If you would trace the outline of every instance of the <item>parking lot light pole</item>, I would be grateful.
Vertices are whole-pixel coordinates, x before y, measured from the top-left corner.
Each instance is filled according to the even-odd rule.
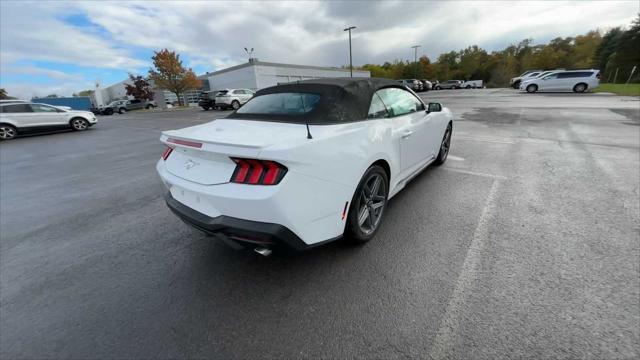
[[[351,30],[356,28],[355,26],[351,26],[351,27],[346,28],[342,31],[348,31],[349,33],[349,49],[350,67],[350,76],[353,77],[352,55],[351,40]]]
[[[415,46],[410,47],[413,48],[415,52],[414,55],[415,69],[414,76],[417,80],[418,67],[417,56],[417,49],[422,46],[418,45],[415,45]]]

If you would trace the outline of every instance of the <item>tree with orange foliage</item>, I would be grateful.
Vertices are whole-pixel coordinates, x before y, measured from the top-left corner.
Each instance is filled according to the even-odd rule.
[[[191,68],[185,68],[183,65],[179,55],[175,52],[164,49],[153,53],[155,54],[152,57],[154,68],[149,70],[149,78],[154,81],[156,86],[167,90],[175,94],[180,105],[182,105],[182,100],[181,95],[188,90],[197,89],[201,87],[201,82],[197,78]]]

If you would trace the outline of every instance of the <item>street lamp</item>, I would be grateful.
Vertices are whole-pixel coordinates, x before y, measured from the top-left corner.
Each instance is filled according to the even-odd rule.
[[[417,56],[417,49],[422,46],[418,45],[416,45],[411,47],[412,48],[415,50],[414,60],[415,64],[415,69],[414,76],[417,80],[418,67]]]
[[[351,27],[346,28],[342,31],[348,31],[349,33],[349,48],[350,66],[350,76],[353,77],[352,55],[351,42],[351,30],[356,28],[355,26],[351,26]]]

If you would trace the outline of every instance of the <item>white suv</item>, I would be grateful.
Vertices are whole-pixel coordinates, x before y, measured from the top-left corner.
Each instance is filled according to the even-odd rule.
[[[254,96],[254,92],[248,89],[225,89],[217,92],[215,96],[215,106],[221,108],[227,108],[231,107],[235,110],[239,109],[240,107],[248,101]]]
[[[86,111],[69,110],[45,104],[22,102],[15,102],[13,103],[0,103],[0,140],[8,140],[14,138],[17,134],[31,130],[47,129],[52,128],[70,128],[77,131],[82,131],[97,123],[96,117],[92,112]]]
[[[550,74],[525,81],[520,84],[520,90],[525,90],[529,93],[533,93],[538,91],[567,92],[572,91],[577,93],[581,93],[599,86],[600,78],[600,70],[589,69],[591,70],[582,70],[560,71],[554,72]]]

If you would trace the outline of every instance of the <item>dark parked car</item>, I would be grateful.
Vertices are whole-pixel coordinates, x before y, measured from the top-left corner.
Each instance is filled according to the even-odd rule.
[[[215,107],[215,97],[216,91],[206,91],[201,94],[198,104],[201,107],[206,111],[210,109],[216,108]]]

